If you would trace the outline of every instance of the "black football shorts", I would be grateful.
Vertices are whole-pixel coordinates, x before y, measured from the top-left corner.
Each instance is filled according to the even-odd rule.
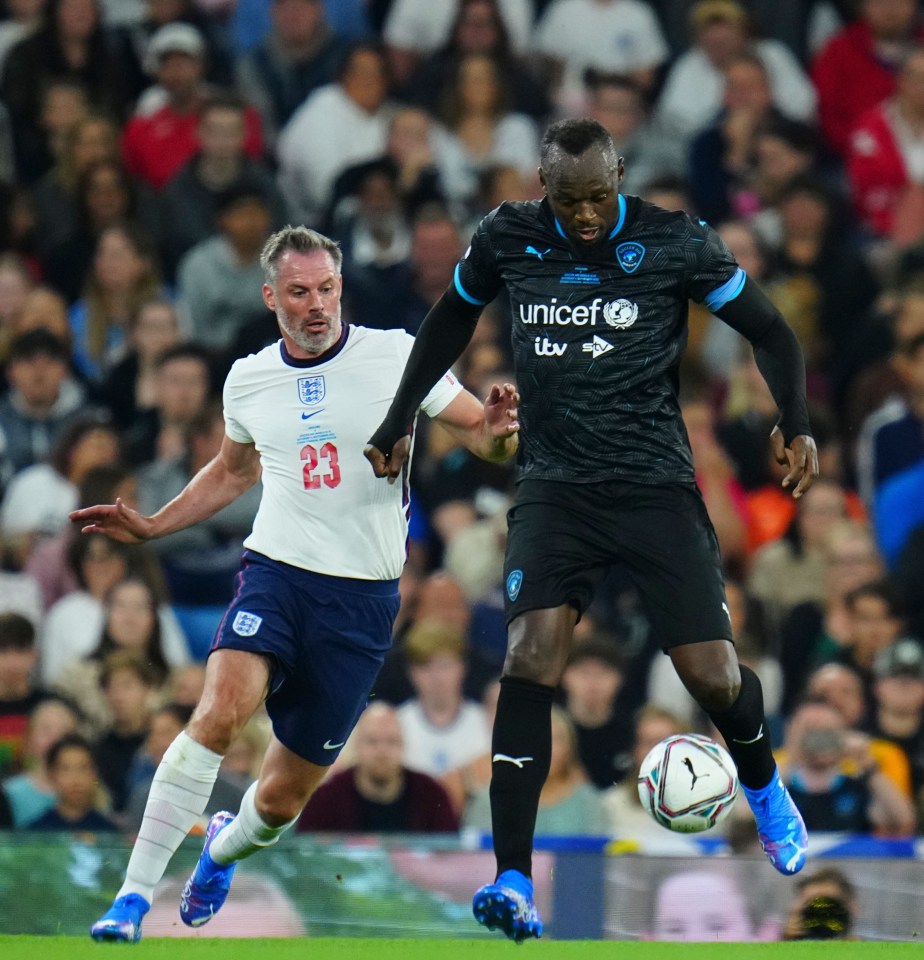
[[[611,564],[622,564],[639,591],[646,613],[663,648],[716,639],[732,639],[718,543],[700,493],[694,484],[648,485],[615,480],[587,484],[528,479],[519,483],[513,505],[508,514],[508,540],[504,567],[505,615],[508,623],[525,612],[571,604],[582,615]]]

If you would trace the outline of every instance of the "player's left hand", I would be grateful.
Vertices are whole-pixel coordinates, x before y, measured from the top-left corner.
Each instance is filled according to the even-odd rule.
[[[771,443],[775,459],[780,464],[789,468],[788,472],[782,481],[782,486],[787,489],[795,485],[792,494],[795,499],[800,499],[819,476],[819,467],[817,449],[812,437],[805,435],[796,436],[788,448],[785,444],[782,432],[776,425],[771,434]]]
[[[505,439],[519,432],[518,405],[520,398],[515,386],[510,383],[506,383],[501,386],[494,384],[484,402],[484,413],[486,426],[492,438]]]
[[[385,453],[373,444],[367,445],[362,453],[371,464],[376,477],[385,478],[390,485],[395,483],[409,457],[411,440],[409,434],[397,439],[389,453]]]

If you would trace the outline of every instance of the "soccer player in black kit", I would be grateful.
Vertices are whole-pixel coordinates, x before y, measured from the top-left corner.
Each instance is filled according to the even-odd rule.
[[[717,541],[695,481],[693,462],[677,399],[679,362],[686,342],[688,298],[701,303],[752,342],[757,363],[781,411],[771,439],[777,459],[790,468],[782,484],[800,498],[819,472],[807,414],[803,356],[793,332],[708,224],[619,193],[624,166],[606,129],[589,118],[553,123],[542,139],[540,176],[546,197],[541,201],[505,203],[484,217],[457,268],[453,282],[420,329],[394,402],[365,452],[377,475],[396,481],[409,451],[408,425],[421,399],[469,343],[482,307],[505,286],[511,301],[512,340],[521,402],[517,489],[511,510],[505,568],[508,645],[492,741],[491,809],[498,877],[474,894],[475,918],[517,941],[541,934],[542,924],[532,898],[531,853],[539,795],[550,765],[550,706],[571,647],[573,629],[610,563],[622,563],[638,587],[648,616],[684,684],[720,731],[737,766],[763,849],[780,873],[795,874],[805,863],[807,839],[803,820],[778,775],[766,727],[760,682],[754,672],[738,663],[732,642]]]

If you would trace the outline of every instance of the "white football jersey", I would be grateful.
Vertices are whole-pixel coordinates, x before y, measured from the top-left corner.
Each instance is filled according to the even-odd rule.
[[[390,408],[414,341],[402,330],[383,331],[344,324],[344,337],[319,360],[296,360],[283,353],[282,340],[234,363],[225,383],[223,399],[226,434],[235,442],[254,443],[261,457],[263,493],[253,530],[243,545],[276,560],[322,574],[362,579],[391,579],[400,577],[406,554],[409,464],[400,481],[391,484],[375,476],[362,451]],[[432,417],[439,414],[463,388],[451,373],[446,373],[429,393],[419,408]]]

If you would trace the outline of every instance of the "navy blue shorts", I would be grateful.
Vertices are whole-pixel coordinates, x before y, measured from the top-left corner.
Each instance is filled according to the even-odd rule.
[[[274,667],[266,704],[275,735],[288,749],[311,762],[325,767],[334,762],[365,706],[392,640],[392,629],[399,605],[398,580],[372,581],[330,576],[296,568],[252,551],[245,551],[234,597],[218,629],[212,649],[240,649],[269,656]]]

